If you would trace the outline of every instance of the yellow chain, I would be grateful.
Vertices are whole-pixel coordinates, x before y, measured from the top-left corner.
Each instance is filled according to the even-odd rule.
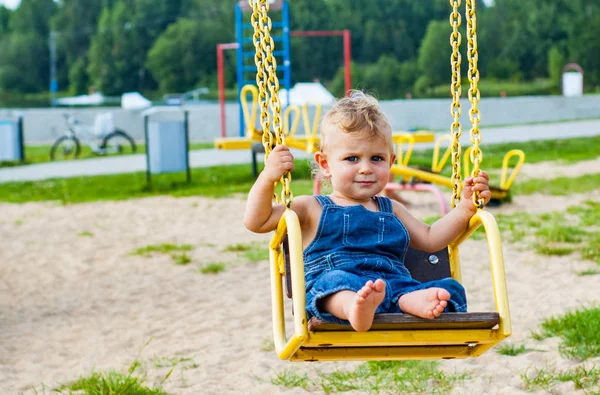
[[[470,84],[468,95],[471,105],[469,116],[472,127],[470,131],[470,137],[473,149],[470,154],[470,158],[473,165],[472,176],[476,177],[480,170],[480,165],[483,159],[483,154],[480,148],[481,136],[479,129],[479,123],[481,120],[478,104],[480,100],[480,92],[478,89],[478,84],[480,76],[478,69],[478,50],[476,30],[476,7],[475,0],[466,0],[466,10],[465,14],[467,22],[467,36],[468,46],[467,53],[469,64],[468,77]],[[473,193],[473,202],[476,207],[483,208],[483,202],[479,197],[479,192]]]
[[[279,82],[276,74],[277,62],[273,55],[274,47],[274,42],[270,34],[272,27],[272,21],[268,15],[269,7],[269,0],[248,0],[253,10],[252,19],[252,24],[254,28],[254,34],[253,38],[256,52],[255,61],[257,68],[257,83],[259,87],[259,93],[261,108],[261,123],[263,127],[263,145],[265,149],[265,162],[273,146],[273,135],[270,131],[267,103],[270,103],[273,119],[273,126],[276,145],[285,144],[285,138],[282,127],[281,118],[281,108],[279,100]],[[293,200],[293,195],[291,191],[291,173],[288,172],[281,177],[282,189],[281,196],[284,204],[289,208]],[[265,90],[268,85],[268,94]]]
[[[461,149],[459,141],[462,131],[462,127],[459,120],[461,113],[461,105],[460,101],[461,93],[461,56],[459,48],[461,43],[461,36],[459,29],[461,22],[461,15],[459,12],[460,0],[450,0],[450,4],[453,9],[449,19],[453,30],[450,37],[450,43],[452,47],[451,63],[452,73],[451,91],[452,95],[451,114],[453,118],[453,123],[451,124],[452,146],[452,175],[451,179],[453,186],[453,195],[451,201],[452,208],[461,200],[461,178],[460,165]]]
[[[258,100],[260,105],[261,113],[260,120],[263,132],[262,141],[265,150],[266,158],[270,152],[273,146],[273,138],[270,132],[270,121],[268,111],[268,105],[269,101],[268,94],[266,87],[267,79],[266,68],[264,63],[265,57],[262,44],[263,36],[261,24],[261,6],[257,0],[248,0],[253,10],[251,18],[251,23],[254,29],[253,42],[255,49],[255,62],[257,69],[256,80],[259,91],[259,95]]]

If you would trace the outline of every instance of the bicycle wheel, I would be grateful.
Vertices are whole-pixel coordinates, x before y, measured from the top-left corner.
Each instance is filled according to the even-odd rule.
[[[58,139],[54,143],[51,148],[50,155],[50,160],[63,160],[76,159],[79,157],[81,149],[79,140],[74,136],[63,136]]]
[[[136,152],[136,145],[133,139],[125,132],[118,129],[113,132],[109,134],[104,138],[102,143],[101,148],[104,149],[106,154],[130,154]]]

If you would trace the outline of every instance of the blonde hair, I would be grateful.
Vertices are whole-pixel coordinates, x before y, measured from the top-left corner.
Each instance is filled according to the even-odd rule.
[[[364,134],[368,137],[373,137],[377,136],[385,138],[391,135],[391,125],[387,117],[379,108],[379,103],[376,98],[362,91],[353,90],[348,97],[345,97],[337,101],[329,111],[325,115],[321,124],[321,139],[320,150],[323,151],[326,145],[327,135],[327,131],[334,128],[343,132],[352,134],[357,133]]]
[[[338,100],[333,106],[325,115],[321,123],[319,150],[323,152],[326,146],[328,131],[332,129],[339,130],[345,133],[354,134],[363,134],[367,137],[378,137],[388,140],[390,145],[390,151],[393,145],[391,139],[392,132],[391,125],[386,115],[380,110],[378,100],[373,96],[362,91],[352,90],[348,96]],[[329,179],[322,174],[319,167],[315,162],[311,163],[313,177],[319,176],[322,185],[329,185]]]

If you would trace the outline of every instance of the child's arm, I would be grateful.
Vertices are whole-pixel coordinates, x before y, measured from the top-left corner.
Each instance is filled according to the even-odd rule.
[[[411,239],[411,246],[418,249],[429,252],[435,252],[445,247],[459,235],[466,227],[471,217],[475,214],[477,210],[472,201],[472,195],[474,191],[479,191],[480,198],[487,204],[491,197],[491,193],[489,189],[489,175],[485,172],[481,170],[476,178],[468,177],[464,183],[464,197],[458,205],[446,215],[430,226],[422,222],[410,214],[407,209],[398,203],[394,204],[394,212],[404,224],[408,231]]]
[[[264,169],[260,174],[254,184],[249,193],[246,207],[244,215],[244,224],[250,230],[257,233],[265,233],[275,229],[285,209],[285,205],[273,205],[272,200],[274,189],[274,183],[280,179],[282,175],[288,171],[292,171],[294,167],[293,156],[287,147],[282,145],[278,145],[270,153]]]

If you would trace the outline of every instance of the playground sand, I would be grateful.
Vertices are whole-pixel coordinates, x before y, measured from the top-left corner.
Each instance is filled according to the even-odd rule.
[[[137,358],[149,384],[159,384],[176,363],[176,367],[162,388],[171,394],[304,394],[304,389],[271,385],[271,379],[288,368],[318,380],[318,372],[353,369],[358,363],[293,364],[279,360],[270,348],[272,334],[268,262],[249,263],[242,253],[223,251],[229,245],[255,243],[265,247],[270,235],[253,235],[242,226],[243,200],[237,199],[176,198],[162,197],[118,202],[104,202],[66,206],[50,203],[0,204],[0,239],[3,247],[0,252],[0,394],[49,393],[60,384],[97,372],[116,370],[124,373]],[[537,351],[512,357],[499,355],[493,349],[477,359],[442,361],[440,367],[450,374],[468,373],[468,378],[454,386],[453,394],[526,394],[521,373],[533,374],[538,369],[569,369],[581,364],[559,356],[557,338],[534,341],[529,336],[545,318],[600,301],[597,276],[578,277],[575,272],[595,267],[593,263],[574,256],[554,257],[539,256],[520,242],[513,243],[503,242],[514,334],[505,343],[526,346]],[[471,312],[495,310],[485,240],[468,240],[460,252]],[[494,213],[561,211],[586,199],[600,201],[600,191],[571,197],[517,196],[512,204],[489,209]],[[147,257],[131,254],[136,248],[165,243],[193,245],[190,265],[176,265],[170,255],[157,254]],[[409,209],[422,219],[437,214],[439,209],[433,195],[404,192],[403,196],[416,203]],[[219,274],[201,274],[198,269],[215,262],[225,262],[227,268]],[[554,387],[555,393],[578,393],[571,382]],[[530,168],[527,174],[544,174],[555,169],[549,164]],[[600,363],[599,358],[587,361],[585,367]],[[321,393],[318,386],[312,386],[309,393]]]

